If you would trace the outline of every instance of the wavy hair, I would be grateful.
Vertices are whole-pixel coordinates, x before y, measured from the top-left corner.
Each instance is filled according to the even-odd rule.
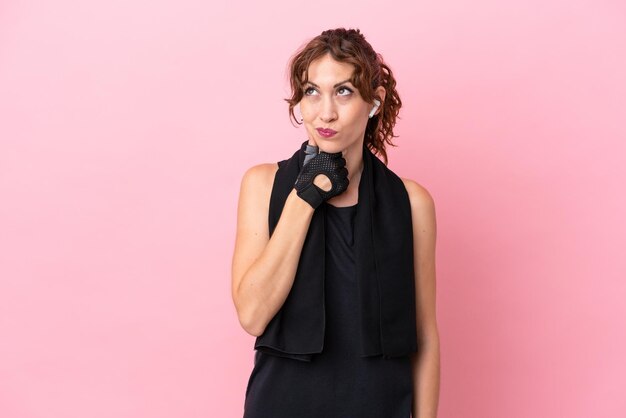
[[[384,62],[381,54],[376,53],[359,29],[338,28],[324,31],[319,35],[312,39],[293,55],[289,63],[289,77],[291,88],[291,97],[285,100],[289,105],[289,114],[292,120],[301,125],[294,113],[294,109],[304,96],[304,87],[308,80],[308,69],[311,62],[329,52],[336,61],[352,64],[354,69],[351,81],[366,102],[372,103],[375,98],[381,101],[380,112],[368,120],[365,133],[364,144],[375,154],[381,155],[386,165],[388,163],[386,145],[395,146],[392,142],[392,138],[397,137],[393,131],[402,103],[396,88],[396,81],[390,68]],[[375,95],[375,89],[379,86],[383,86],[386,91],[385,101]]]

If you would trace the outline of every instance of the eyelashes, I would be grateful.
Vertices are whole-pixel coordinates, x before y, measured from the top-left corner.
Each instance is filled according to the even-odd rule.
[[[353,90],[345,86],[340,86],[342,87],[339,87],[337,91],[344,90],[348,92],[348,93],[344,95],[349,95],[353,93]]]
[[[339,86],[336,91],[339,93],[339,96],[348,96],[352,94],[353,90],[348,87],[344,86]],[[315,88],[311,87],[306,87],[304,90],[304,94],[305,96],[309,96],[314,95],[317,91]],[[342,92],[343,91],[347,92],[345,94],[341,94],[340,92]]]

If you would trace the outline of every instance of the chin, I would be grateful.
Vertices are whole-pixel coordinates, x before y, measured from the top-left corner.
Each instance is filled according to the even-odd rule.
[[[323,151],[327,153],[331,153],[342,152],[346,147],[342,143],[338,142],[328,141],[330,140],[324,140],[323,142],[319,141],[318,140],[318,144],[320,151]]]
[[[363,144],[363,139],[359,140],[353,138],[347,137],[345,131],[343,134],[340,132],[336,135],[330,138],[324,138],[316,131],[308,133],[314,138],[320,151],[323,151],[327,153],[334,153],[346,151],[351,148],[358,146],[357,144]]]

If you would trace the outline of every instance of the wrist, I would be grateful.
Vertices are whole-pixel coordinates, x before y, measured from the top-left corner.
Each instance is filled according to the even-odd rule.
[[[293,188],[287,198],[286,204],[289,203],[297,207],[299,211],[311,212],[312,215],[315,210],[310,203],[298,195],[298,192],[296,188]]]
[[[320,190],[314,183],[310,183],[302,187],[296,188],[297,196],[309,204],[314,210],[321,205],[325,199]]]

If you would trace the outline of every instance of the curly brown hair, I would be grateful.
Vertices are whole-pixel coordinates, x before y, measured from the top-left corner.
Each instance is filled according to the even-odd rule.
[[[301,123],[294,114],[294,107],[302,100],[304,93],[304,87],[308,80],[308,69],[311,62],[329,52],[336,61],[352,64],[355,68],[351,81],[366,102],[372,103],[375,98],[382,101],[381,111],[368,120],[365,133],[364,144],[375,154],[381,155],[386,165],[388,163],[387,154],[385,149],[386,145],[395,146],[392,142],[392,138],[397,137],[393,131],[402,103],[396,88],[396,81],[390,68],[384,62],[381,54],[375,52],[359,29],[336,28],[324,31],[304,45],[291,59],[289,63],[289,76],[291,88],[291,98],[285,99],[289,104],[289,115],[299,126]],[[386,91],[385,101],[375,95],[375,89],[379,86],[383,86]]]

